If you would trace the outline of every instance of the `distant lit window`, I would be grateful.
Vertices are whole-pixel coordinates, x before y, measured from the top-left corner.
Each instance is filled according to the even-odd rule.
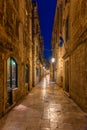
[[[8,87],[12,88],[16,88],[17,86],[17,76],[18,78],[17,73],[17,64],[15,60],[11,57],[7,60],[7,83]]]
[[[25,82],[28,83],[29,81],[29,68],[27,64],[25,67]]]

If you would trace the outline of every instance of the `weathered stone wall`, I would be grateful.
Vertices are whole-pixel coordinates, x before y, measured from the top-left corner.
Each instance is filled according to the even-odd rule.
[[[68,92],[75,101],[86,111],[87,111],[87,57],[86,59],[87,51],[87,11],[87,1],[81,0],[68,0],[66,3],[65,0],[58,0],[57,3],[57,9],[55,15],[53,32],[53,36],[52,40],[53,46],[54,48],[53,54],[56,55],[57,61],[56,65],[57,71],[57,82],[58,84],[61,80],[61,76],[63,75],[63,86],[64,90]],[[62,47],[62,48],[54,49],[57,48],[56,43],[56,38],[58,41],[60,29],[62,32],[62,36],[64,40],[64,44]],[[63,10],[61,10],[61,7],[63,7]],[[61,25],[60,23],[60,19],[62,23]],[[57,33],[57,38],[56,35],[56,31]],[[58,12],[60,9],[60,13]],[[61,18],[62,15],[62,20]],[[59,24],[58,22],[59,19]],[[63,56],[63,60],[62,58]]]
[[[42,60],[43,56],[43,43],[41,34],[40,25],[40,21],[38,13],[38,7],[36,2],[33,2],[32,7],[33,11],[32,15],[33,21],[32,19],[32,24],[33,36],[32,34],[33,38],[33,68],[34,66],[33,71],[33,78],[32,76],[33,80],[32,78],[33,82],[33,86],[35,86],[40,81],[41,77],[41,72],[42,66],[41,68],[42,65],[41,64],[40,57]]]
[[[86,69],[86,49],[87,45],[86,47],[85,44],[81,44],[83,45],[79,45],[78,47],[71,56],[71,83],[70,90],[70,94],[73,98],[83,109],[87,110],[86,101],[87,103],[86,96],[87,98],[86,91],[86,87],[87,83],[86,78],[86,72],[87,74]]]
[[[62,0],[58,0],[60,1],[57,1],[56,10],[55,14],[54,23],[52,35],[52,46],[53,50],[52,55],[55,59],[55,66],[56,78],[56,82],[59,86],[63,86],[63,57],[62,59],[63,55],[63,47],[60,47],[59,45],[60,41],[59,36],[60,38],[60,33],[62,33],[62,26],[63,22],[62,19],[62,15],[63,7]]]
[[[59,86],[63,86],[63,60],[62,55],[63,57],[62,51],[62,47],[59,47],[58,55],[59,53],[58,58],[58,82]]]
[[[22,97],[27,94],[29,88],[27,87],[31,87],[32,89],[32,37],[32,27],[31,22],[32,20],[29,16],[27,19],[28,20],[26,24],[25,18],[26,19],[26,9],[29,14],[30,17],[32,14],[32,4],[31,0],[29,2],[29,10],[26,6],[25,0],[21,0],[21,2],[18,0],[12,1],[7,1],[3,0],[5,1],[0,1],[0,18],[2,17],[2,19],[0,19],[0,57],[0,116],[2,116],[2,114],[7,112],[7,110],[12,106],[9,106],[8,101],[8,97],[7,78],[7,59],[10,57],[14,58],[16,60],[17,64],[17,79],[18,83],[16,87],[12,89],[12,104],[10,105],[13,105]],[[26,84],[25,79],[25,69],[26,63],[29,67],[30,65],[29,78],[29,83]],[[24,35],[26,32],[26,37],[24,37]],[[26,26],[27,23],[28,29]],[[3,12],[3,17],[2,15]]]
[[[87,9],[87,2],[83,0],[79,1],[80,0],[71,0],[71,5],[70,9],[71,9],[70,13],[72,17],[71,18],[71,31],[72,29],[71,36],[71,49],[70,47],[71,51],[71,78],[70,85],[71,83],[70,89],[70,93],[73,99],[86,111],[87,111],[87,102],[86,98],[87,100],[86,89],[87,84],[86,73],[87,75],[86,68],[87,68],[86,65],[86,61],[87,49],[86,51],[87,45],[87,13],[86,15]]]

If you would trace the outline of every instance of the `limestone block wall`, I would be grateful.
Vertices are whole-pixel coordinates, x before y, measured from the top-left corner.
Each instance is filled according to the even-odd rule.
[[[86,15],[87,7],[87,1],[81,0],[82,1],[76,0],[71,0],[70,15],[71,13],[71,41],[70,39],[71,43],[70,42],[71,46],[71,55],[70,57],[71,61],[70,65],[71,63],[71,71],[70,69],[71,73],[70,88],[70,94],[72,97],[77,103],[78,104],[86,111],[87,111],[87,76],[86,78],[87,74],[87,70],[86,72],[87,66],[87,57],[86,59],[87,52],[87,48],[86,50],[87,46],[87,13]],[[79,5],[79,9],[78,7]]]
[[[31,66],[29,75],[31,75],[31,80],[29,79],[31,83],[31,89],[32,87],[32,48],[30,50],[28,45],[28,44],[30,45],[32,46],[32,38],[30,42],[29,38],[25,39],[24,38],[25,17],[26,15],[25,11],[26,9],[25,4],[25,0],[21,0],[21,2],[14,0],[16,1],[0,1],[0,7],[2,7],[2,5],[4,5],[2,9],[3,15],[2,19],[0,19],[0,56],[0,117],[7,112],[8,109],[13,105],[22,97],[26,95],[28,91],[28,84],[25,83],[25,68],[26,64],[30,65]],[[7,76],[7,69],[8,71],[7,65],[7,61],[9,57],[14,58],[17,64],[17,86],[14,88],[10,88],[12,89],[12,93],[11,97],[8,97],[8,93]],[[12,104],[9,104],[8,102],[8,98],[11,98],[12,102]],[[31,32],[28,33],[32,33],[32,28],[29,28],[29,29]],[[29,10],[32,14],[32,10],[30,7],[29,9],[31,10]],[[18,2],[16,3],[17,7],[15,5],[13,2]],[[0,18],[1,16],[1,8],[0,9]],[[27,45],[26,43],[25,45],[25,41],[28,43]],[[26,31],[27,35],[30,35],[27,33]],[[12,87],[11,85],[10,87]],[[31,4],[31,1],[30,2]],[[14,16],[16,17],[13,17]]]
[[[29,80],[30,89],[32,89],[32,66],[33,68],[32,63],[32,46],[31,44],[30,51],[29,62],[30,70],[29,75],[30,73],[30,80],[29,78],[30,82]]]
[[[62,27],[63,29],[63,20],[62,19],[63,15],[62,17],[63,13],[63,1],[61,0],[57,0],[56,10],[55,14],[54,23],[52,36],[52,40],[53,54],[54,59],[55,57],[56,62],[55,63],[56,77],[56,82],[59,86],[63,86],[63,57],[62,59],[63,55],[63,46],[61,47],[59,46],[60,40],[59,41],[60,34],[63,34]],[[63,38],[63,35],[62,36]]]
[[[34,87],[36,84],[36,58],[37,60],[36,55],[36,46],[35,44],[34,51],[34,73],[33,71],[34,75]]]
[[[57,9],[55,15],[54,22],[52,42],[53,50],[53,57],[54,55],[57,59],[56,67],[57,69],[57,83],[61,83],[61,76],[63,76],[63,86],[64,90],[68,92],[77,104],[86,111],[87,111],[87,57],[86,59],[87,55],[87,1],[85,0],[71,0],[67,1],[63,0],[58,0],[57,3]],[[56,38],[58,41],[60,29],[62,32],[62,36],[64,40],[64,46],[63,44],[62,48],[58,48],[56,51],[55,48],[57,48],[56,43]],[[59,24],[58,22],[59,19]]]
[[[63,48],[61,47],[60,46],[58,53],[58,84],[61,86],[63,86],[63,59],[62,56],[63,58],[63,54],[62,51],[63,53]]]
[[[87,47],[84,43],[83,45],[80,45],[75,51],[72,55],[71,58],[71,83],[70,90],[70,94],[77,103],[85,110],[87,110],[87,81],[86,77],[87,79],[86,74],[87,76],[86,68],[87,70],[86,57],[87,53],[86,50],[87,52],[86,47]]]

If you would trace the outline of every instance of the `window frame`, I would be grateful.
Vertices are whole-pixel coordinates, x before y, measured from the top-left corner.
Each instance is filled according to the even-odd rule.
[[[27,83],[28,85],[29,81],[29,67],[26,63],[25,68],[25,83]]]
[[[9,80],[9,87],[13,89],[16,88],[18,88],[18,65],[16,61],[13,57],[9,57],[7,60],[7,63],[9,59],[10,61],[9,66],[10,70],[9,71],[10,74],[9,75],[10,75]],[[12,60],[14,62],[16,66],[14,67],[16,67],[15,70],[16,68],[15,73],[15,86],[13,82],[12,79],[13,81],[12,77],[13,79],[12,74],[13,73],[12,66]],[[8,62],[7,64],[7,69],[8,69]],[[8,77],[8,73],[7,72],[7,77]],[[8,78],[7,79],[7,84],[8,82]],[[14,88],[13,86],[14,85]],[[7,70],[7,71],[8,71],[8,70]]]
[[[66,27],[65,31],[66,35],[65,33],[66,39],[66,43],[69,39],[69,17],[66,18],[65,28]]]

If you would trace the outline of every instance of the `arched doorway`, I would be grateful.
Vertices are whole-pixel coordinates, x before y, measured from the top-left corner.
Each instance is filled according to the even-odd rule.
[[[12,89],[16,88],[18,84],[17,83],[17,76],[18,78],[17,71],[17,64],[14,58],[11,57],[7,59],[7,86],[8,96],[8,100],[7,101],[9,105],[12,105]]]

